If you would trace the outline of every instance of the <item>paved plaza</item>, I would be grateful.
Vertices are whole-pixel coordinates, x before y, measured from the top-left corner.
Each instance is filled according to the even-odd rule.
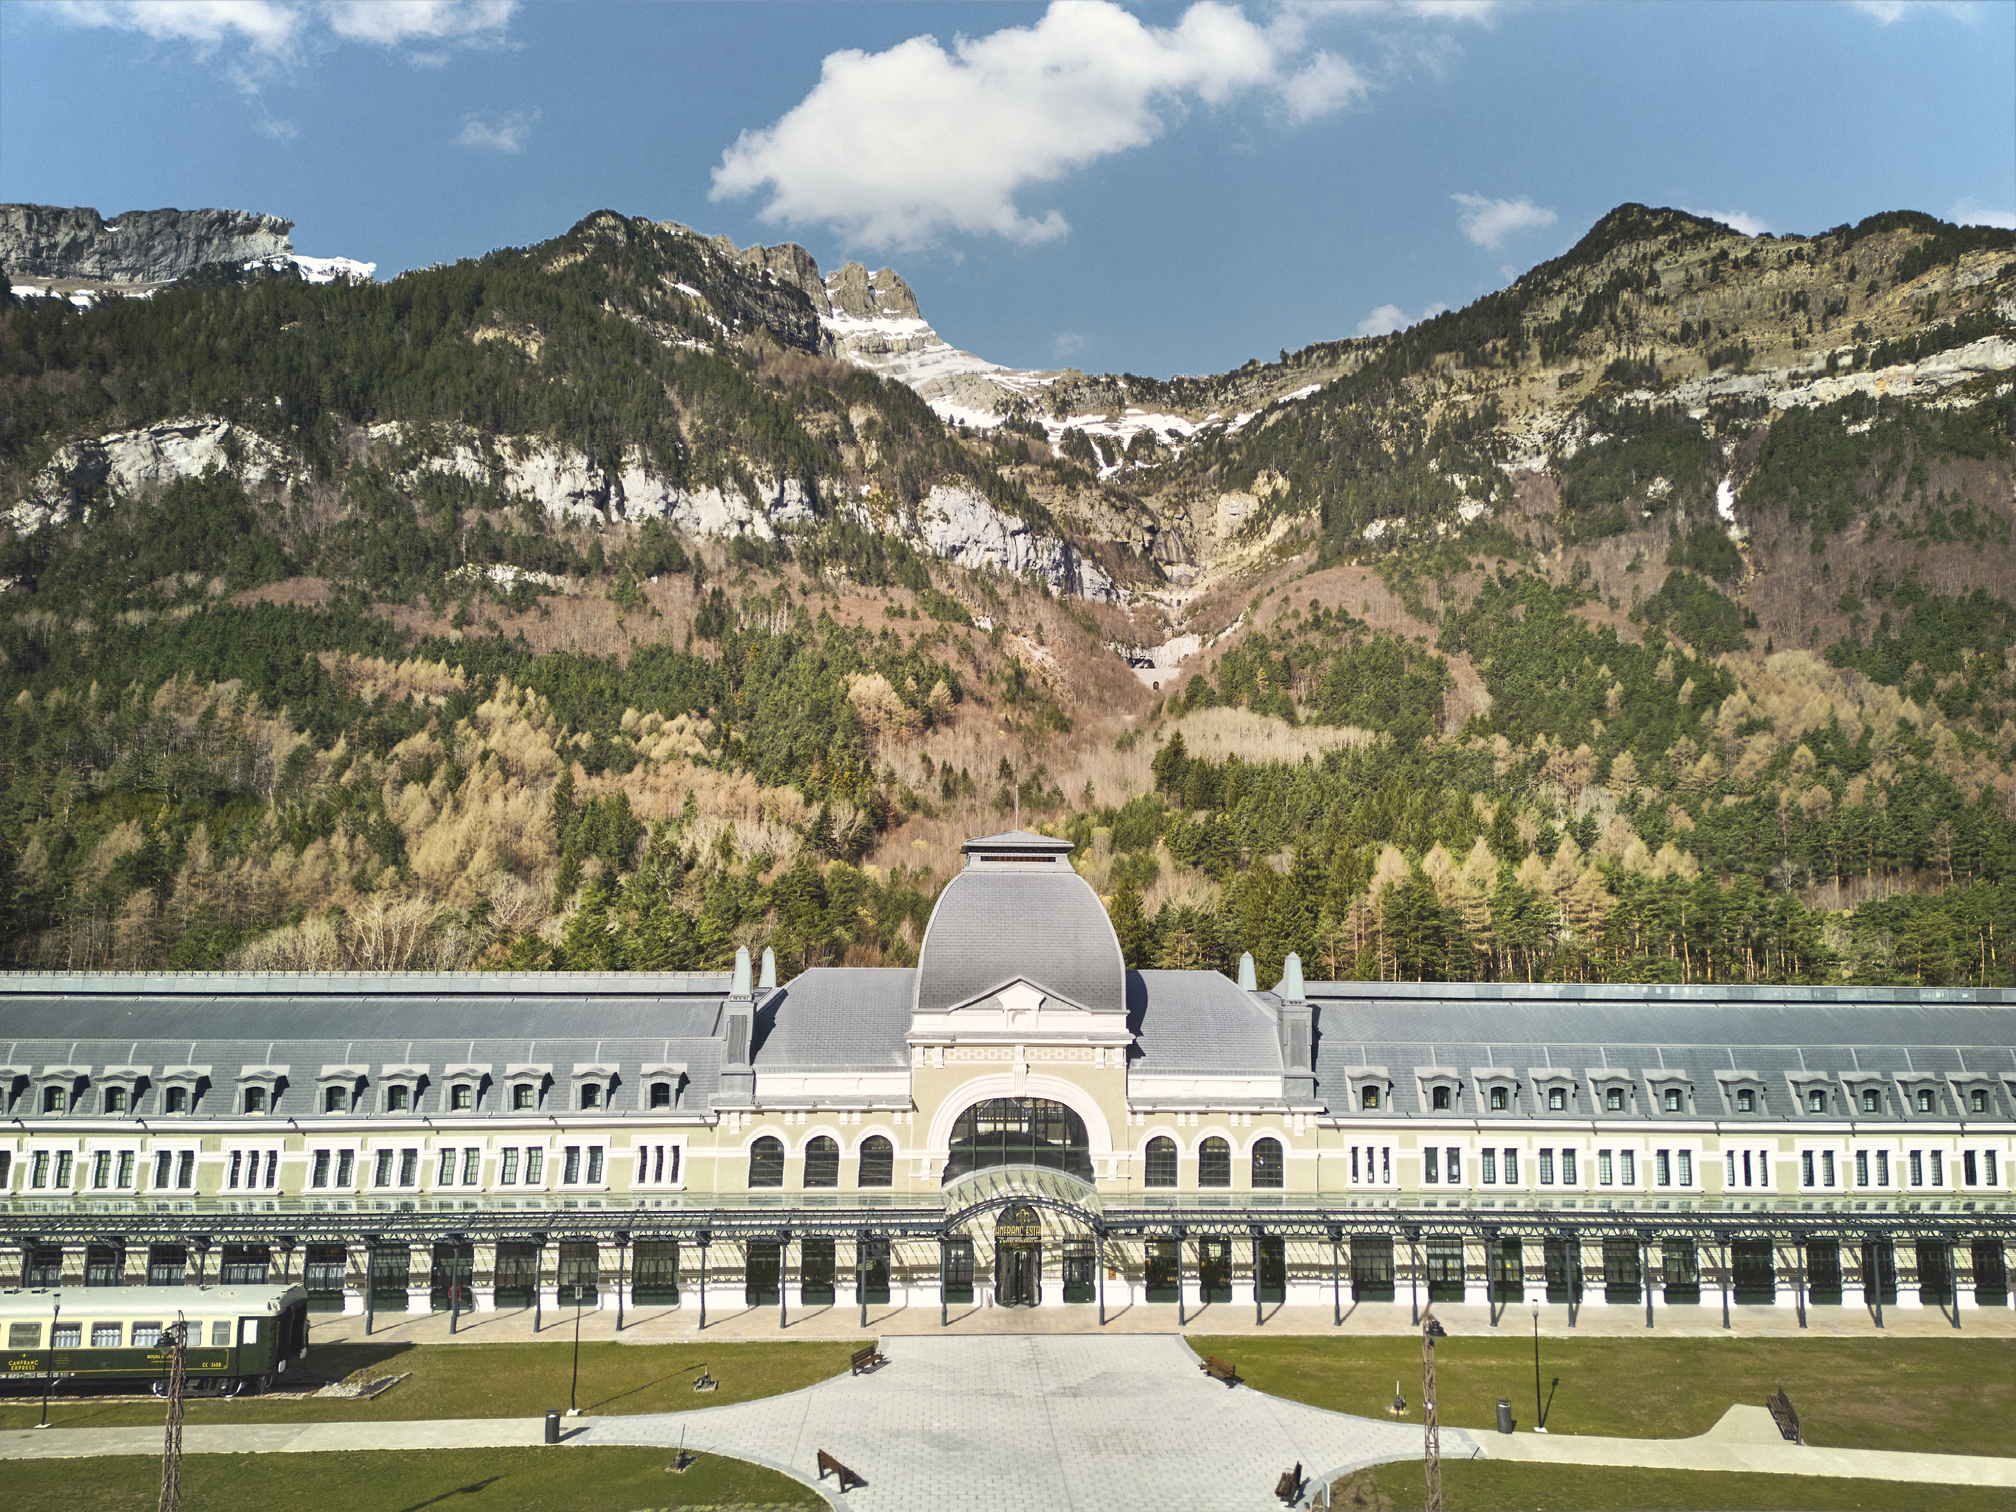
[[[1299,1462],[1312,1483],[1366,1464],[1421,1456],[1422,1428],[1344,1416],[1213,1381],[1199,1371],[1197,1357],[1176,1337],[999,1336],[960,1339],[892,1338],[884,1342],[889,1364],[860,1377],[844,1377],[787,1395],[688,1414],[597,1420],[577,1440],[583,1444],[675,1444],[759,1461],[804,1477],[824,1448],[867,1479],[845,1502],[863,1512],[1008,1512],[1148,1506],[1173,1512],[1235,1512],[1280,1507],[1271,1492],[1280,1474]],[[1468,1457],[1476,1444],[1463,1430],[1444,1430],[1444,1455]]]

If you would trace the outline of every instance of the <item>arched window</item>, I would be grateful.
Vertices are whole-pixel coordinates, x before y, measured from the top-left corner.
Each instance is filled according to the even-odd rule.
[[[1169,1137],[1159,1136],[1149,1140],[1146,1150],[1144,1185],[1151,1188],[1175,1188],[1178,1184],[1178,1157],[1175,1143]]]
[[[835,1140],[827,1136],[818,1136],[809,1141],[806,1147],[804,1184],[806,1188],[823,1187],[837,1187],[839,1180],[839,1148]]]
[[[1664,1110],[1670,1112],[1679,1112],[1684,1111],[1684,1101],[1683,1092],[1678,1088],[1667,1088],[1663,1094],[1662,1102]]]
[[[988,1100],[965,1109],[954,1124],[943,1180],[949,1182],[977,1170],[1012,1164],[1031,1165],[1060,1170],[1089,1181],[1093,1180],[1088,1137],[1082,1118],[1063,1104],[1045,1099],[1009,1098]]]
[[[1935,1093],[1928,1089],[1917,1091],[1916,1098],[1917,1111],[1923,1113],[1931,1113],[1935,1111]]]
[[[528,1083],[521,1083],[513,1087],[513,1110],[530,1110],[536,1107],[536,1088]]]
[[[458,1083],[452,1087],[450,1097],[452,1111],[471,1111],[474,1105],[474,1087],[467,1083]]]
[[[180,1085],[167,1088],[165,1102],[167,1113],[185,1113],[189,1111],[190,1105],[189,1089]]]
[[[1284,1184],[1282,1147],[1278,1141],[1270,1137],[1257,1140],[1252,1149],[1252,1185],[1254,1189],[1281,1189]]]
[[[777,1188],[783,1185],[784,1150],[781,1140],[772,1136],[763,1136],[755,1141],[750,1148],[748,1184],[750,1188]]]
[[[1986,1113],[1988,1109],[1988,1096],[1985,1090],[1977,1088],[1970,1091],[1969,1098],[1970,1111],[1977,1113]]]
[[[1736,1096],[1736,1108],[1738,1112],[1749,1113],[1755,1111],[1756,1099],[1754,1089],[1739,1089]]]
[[[1874,1113],[1882,1111],[1882,1098],[1880,1090],[1872,1088],[1864,1091],[1861,1097],[1861,1105],[1864,1112]]]
[[[386,1088],[386,1108],[390,1111],[404,1111],[409,1109],[411,1104],[411,1092],[407,1086],[396,1084]]]
[[[670,1109],[673,1104],[673,1088],[671,1082],[659,1081],[650,1084],[649,1104],[652,1109]]]
[[[252,1086],[244,1089],[243,1111],[248,1114],[264,1113],[267,1109],[267,1093],[264,1087]]]
[[[1199,1187],[1230,1187],[1231,1180],[1230,1146],[1226,1140],[1214,1136],[1203,1141],[1199,1153]]]
[[[1822,1089],[1816,1089],[1809,1092],[1807,1096],[1807,1104],[1809,1112],[1816,1113],[1825,1113],[1827,1109],[1827,1092]]]
[[[324,1112],[344,1112],[348,1110],[348,1092],[343,1086],[331,1086],[325,1089],[324,1098]]]
[[[1489,1102],[1490,1108],[1495,1111],[1503,1111],[1509,1108],[1509,1092],[1507,1088],[1500,1086],[1490,1089]]]
[[[578,1090],[579,1107],[583,1110],[595,1110],[602,1106],[602,1088],[600,1084],[592,1081],[582,1083]]]
[[[129,1110],[129,1094],[127,1088],[115,1086],[106,1089],[105,1100],[106,1111],[112,1113],[122,1113]]]
[[[1559,1087],[1549,1088],[1547,1104],[1549,1111],[1558,1111],[1566,1109],[1566,1089]]]
[[[1436,1110],[1448,1110],[1451,1106],[1450,1088],[1446,1086],[1437,1086],[1432,1089],[1431,1098],[1431,1107]]]
[[[878,1135],[867,1138],[861,1145],[858,1185],[862,1187],[889,1187],[893,1185],[893,1146],[886,1137]]]
[[[1624,1088],[1612,1086],[1605,1091],[1605,1111],[1622,1111],[1625,1103]]]

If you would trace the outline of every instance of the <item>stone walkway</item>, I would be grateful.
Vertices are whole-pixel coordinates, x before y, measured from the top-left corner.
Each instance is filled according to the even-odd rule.
[[[1003,1512],[1153,1506],[1160,1512],[1279,1512],[1271,1491],[1281,1473],[1300,1461],[1311,1486],[1360,1466],[1421,1455],[1421,1429],[1341,1415],[1211,1381],[1181,1341],[1168,1337],[998,1336],[962,1339],[892,1338],[883,1343],[890,1363],[861,1377],[843,1377],[788,1395],[685,1414],[597,1419],[576,1443],[678,1445],[762,1462],[809,1480],[824,1448],[868,1481],[845,1499],[862,1512]],[[1444,1454],[1467,1457],[1475,1446],[1468,1432],[1444,1430]]]

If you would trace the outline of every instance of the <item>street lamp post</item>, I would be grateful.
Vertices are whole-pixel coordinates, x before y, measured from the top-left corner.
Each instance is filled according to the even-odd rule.
[[[1536,1405],[1536,1432],[1545,1433],[1544,1406],[1541,1394],[1541,1374],[1538,1327],[1540,1308],[1537,1301],[1532,1304]]]
[[[570,1382],[570,1405],[568,1411],[569,1416],[579,1415],[577,1401],[580,1334],[583,1289],[578,1276],[572,1288],[576,1305],[573,1351],[572,1378]]]
[[[49,1348],[45,1353],[45,1384],[40,1421],[35,1426],[39,1429],[47,1429],[50,1425],[48,1421],[49,1400],[55,1374],[54,1357],[55,1335],[60,1315],[60,1301],[53,1303]]]

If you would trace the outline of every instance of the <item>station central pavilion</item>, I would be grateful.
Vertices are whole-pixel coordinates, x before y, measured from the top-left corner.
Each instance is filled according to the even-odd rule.
[[[781,986],[743,952],[732,975],[23,975],[0,980],[0,1267],[15,1248],[23,1287],[300,1280],[318,1308],[373,1313],[573,1305],[731,1310],[854,1305],[1087,1307],[1322,1305],[1341,1320],[1354,1303],[1576,1301],[1637,1307],[1778,1306],[2003,1307],[2016,1225],[2016,994],[2001,990],[1306,983],[1294,958],[1272,990],[1204,971],[1128,971],[1100,900],[1068,863],[1068,842],[1014,831],[973,841],[934,910],[915,969],[814,969]]]

